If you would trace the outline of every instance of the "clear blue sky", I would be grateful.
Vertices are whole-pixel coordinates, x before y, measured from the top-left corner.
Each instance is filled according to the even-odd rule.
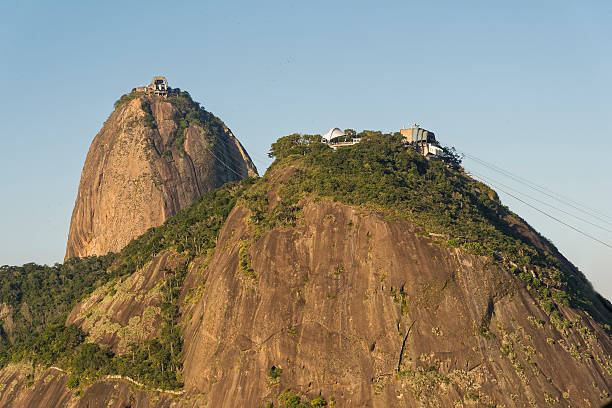
[[[394,131],[415,121],[435,132],[441,143],[459,148],[606,213],[612,213],[612,139],[612,2],[523,1],[503,2],[361,2],[281,1],[277,2],[35,1],[4,0],[0,6],[0,68],[2,96],[0,100],[0,136],[3,148],[0,163],[0,264],[20,264],[31,261],[53,264],[63,258],[70,217],[84,160],[90,143],[113,108],[113,102],[136,85],[147,84],[153,75],[165,75],[172,86],[187,90],[210,111],[222,118],[250,152],[261,172],[270,163],[266,156],[271,141],[294,132],[322,133],[333,127]],[[583,271],[601,293],[612,299],[612,250],[580,235],[501,193],[502,200],[560,247],[561,251]],[[611,243],[611,233],[562,215],[565,220]],[[466,167],[502,181],[510,182],[466,160]],[[594,223],[612,230],[612,224]]]

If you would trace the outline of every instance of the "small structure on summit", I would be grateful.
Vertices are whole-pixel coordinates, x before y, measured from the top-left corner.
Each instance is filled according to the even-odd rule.
[[[168,82],[165,77],[161,76],[154,76],[152,81],[149,87],[155,95],[166,96],[168,95],[168,89],[169,91]]]
[[[433,132],[420,128],[418,124],[414,124],[411,128],[400,129],[400,133],[403,137],[404,146],[412,146],[428,160],[444,160],[444,151],[437,140]],[[334,150],[339,147],[355,145],[361,141],[361,137],[355,137],[351,134],[347,134],[337,127],[331,129],[322,136],[322,142],[326,144]]]
[[[330,142],[333,139],[340,137],[345,136],[345,133],[340,129],[336,127],[335,128],[331,128],[327,133],[322,136],[322,139],[326,141],[326,142]]]
[[[135,92],[143,92],[152,94],[164,97],[167,97],[169,92],[171,88],[168,86],[168,82],[165,77],[161,76],[154,76],[149,86],[140,86],[135,88]]]
[[[414,124],[412,128],[400,129],[400,132],[403,137],[405,142],[415,147],[424,156],[429,159],[437,159],[443,154],[443,150],[435,138],[435,134],[433,132],[420,128],[418,124]]]
[[[347,135],[340,129],[336,127],[329,130],[326,134],[322,136],[322,141],[335,150],[339,147],[344,146],[348,146],[353,145],[360,142],[362,138],[357,138]]]

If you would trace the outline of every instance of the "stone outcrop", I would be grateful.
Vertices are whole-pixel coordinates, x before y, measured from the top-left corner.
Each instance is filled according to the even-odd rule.
[[[129,378],[118,379],[108,375],[105,379],[97,381],[85,389],[82,395],[78,394],[67,387],[69,375],[61,369],[54,367],[49,368],[41,372],[34,372],[33,368],[24,363],[5,367],[0,373],[0,407],[15,408],[31,408],[35,407],[54,408],[126,407],[139,408],[168,408],[173,406],[173,393],[139,389],[141,384]],[[189,404],[184,406],[194,407],[198,405]]]
[[[138,344],[153,337],[158,333],[161,326],[161,303],[166,272],[175,269],[182,260],[180,256],[172,252],[166,251],[157,256],[145,266],[134,273],[117,281],[112,281],[98,288],[82,302],[78,303],[72,310],[66,321],[67,325],[73,324],[79,327],[88,334],[91,340],[111,350],[116,354],[122,354],[129,350],[129,344]]]
[[[177,97],[164,98],[152,95],[135,94],[135,98],[120,103],[94,139],[87,155],[71,220],[65,259],[120,251],[128,242],[152,227],[157,226],[193,202],[202,194],[231,181],[257,175],[256,169],[248,155],[234,135],[219,119],[204,111],[207,119],[199,122],[186,117],[181,105],[172,103]]]
[[[607,400],[612,382],[612,339],[589,315],[567,307],[562,310],[574,324],[565,334],[560,333],[538,306],[534,296],[519,279],[484,258],[439,245],[430,237],[421,236],[409,221],[389,221],[374,212],[323,201],[305,206],[303,225],[295,229],[267,231],[250,249],[256,280],[245,276],[239,267],[240,246],[249,238],[247,209],[235,208],[220,235],[218,249],[204,274],[187,279],[185,291],[191,282],[206,281],[200,300],[184,310],[192,317],[186,322],[183,375],[186,394],[204,393],[208,401],[218,407],[263,406],[288,387],[312,398],[320,394],[342,407],[468,406],[545,406],[556,401],[561,406],[599,406]],[[271,366],[283,369],[279,379],[269,377]]]
[[[608,332],[612,317],[611,303],[596,295],[584,277],[531,227],[515,216],[508,223],[525,241],[555,257],[592,306],[592,315],[568,302],[557,305],[565,320],[562,324],[542,308],[537,293],[523,280],[488,256],[479,256],[449,245],[441,234],[428,234],[416,225],[371,206],[356,207],[323,199],[303,198],[298,223],[267,229],[256,223],[246,201],[238,201],[220,229],[215,248],[182,264],[184,254],[165,249],[132,275],[98,288],[72,310],[67,322],[80,326],[92,340],[121,354],[123,342],[137,342],[152,338],[159,318],[158,288],[166,280],[164,274],[179,265],[188,265],[178,301],[182,341],[182,390],[163,390],[144,385],[136,379],[109,374],[76,390],[67,389],[68,374],[55,367],[37,373],[30,365],[10,365],[0,371],[0,407],[52,406],[213,407],[281,407],[279,396],[287,389],[309,401],[321,395],[335,407],[598,407],[610,401],[612,385],[612,340]],[[283,167],[268,173],[255,188],[264,196],[271,215],[283,203],[278,188],[293,176],[295,168]]]
[[[8,391],[0,406],[24,406],[35,398],[46,401],[48,406],[79,406],[190,407],[261,407],[272,401],[278,407],[278,395],[288,388],[310,399],[320,395],[342,407],[471,406],[523,407],[530,406],[598,407],[610,399],[609,391],[612,386],[612,340],[597,322],[585,313],[567,306],[561,311],[573,324],[562,332],[553,325],[523,282],[484,258],[441,245],[406,221],[391,221],[374,211],[324,201],[305,205],[302,222],[297,228],[268,230],[249,250],[255,276],[246,275],[240,268],[240,249],[251,236],[247,208],[235,207],[221,231],[213,258],[194,258],[182,289],[184,390],[174,392],[136,387],[133,379],[108,376],[84,388],[79,396],[64,386],[68,375],[50,369],[35,376],[33,388],[24,388],[25,375],[10,366],[0,372],[0,387]],[[133,291],[149,292],[162,269],[170,268],[176,255],[165,251],[125,284]],[[119,308],[120,303],[96,306],[107,310],[109,318],[124,323],[141,312],[142,307]],[[74,318],[90,303],[119,302],[96,292],[75,308],[70,318],[91,334],[91,327]],[[269,376],[272,367],[282,370],[276,379]],[[113,337],[98,339],[114,348]]]

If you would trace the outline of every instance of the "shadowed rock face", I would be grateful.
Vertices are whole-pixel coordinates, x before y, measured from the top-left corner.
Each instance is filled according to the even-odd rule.
[[[150,228],[162,224],[165,220],[191,204],[202,194],[220,186],[226,182],[257,175],[255,167],[240,143],[225,125],[210,126],[205,129],[198,124],[190,124],[169,100],[153,96],[141,96],[119,105],[111,115],[93,141],[86,159],[72,216],[65,258],[99,255],[119,251],[132,239],[140,235]]]

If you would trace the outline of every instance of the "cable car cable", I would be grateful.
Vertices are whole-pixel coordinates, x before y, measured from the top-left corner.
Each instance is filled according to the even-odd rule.
[[[492,183],[488,185],[490,185],[501,191],[509,196],[514,198],[519,201],[531,208],[537,211],[554,220],[563,225],[564,225],[581,234],[612,249],[612,245],[609,244],[569,224],[559,219],[536,207],[532,205],[510,193],[497,186]],[[487,184],[484,180],[479,180],[484,183]],[[478,179],[477,175],[474,177]]]
[[[589,208],[585,206],[579,207],[567,202],[563,199],[548,193],[534,183],[522,181],[522,178],[513,174],[494,165],[491,165],[484,161],[463,152],[464,156],[469,158],[492,170],[502,174],[532,189],[582,213],[594,218],[611,226],[612,226],[612,222],[604,219],[599,216],[592,213],[598,211],[590,209],[592,212],[587,211],[583,208]],[[607,216],[606,214],[601,214],[603,216]]]
[[[606,228],[571,213],[546,202],[529,195],[518,190],[493,179],[486,177],[470,171],[468,173],[480,179],[484,179],[488,182],[492,182],[511,190],[523,196],[550,207],[565,214],[603,230],[612,234],[612,230]]]

